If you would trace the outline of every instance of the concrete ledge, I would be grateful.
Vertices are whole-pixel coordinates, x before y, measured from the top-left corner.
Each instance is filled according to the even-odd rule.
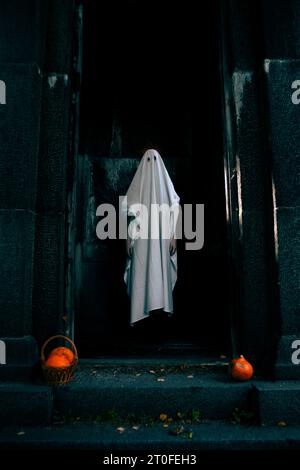
[[[292,381],[286,381],[255,383],[255,400],[261,424],[266,425],[272,425],[282,421],[288,425],[293,424],[300,424],[300,381]]]
[[[5,363],[0,365],[0,381],[7,381],[16,382],[33,380],[35,368],[38,362],[38,352],[36,342],[32,336],[23,336],[25,337],[10,338],[12,337],[0,338],[4,347],[2,347],[1,356],[1,360],[5,359]],[[3,358],[3,353],[5,357]]]
[[[4,337],[0,338],[5,343],[6,347],[6,366],[25,364],[32,364],[38,362],[38,352],[36,343],[35,339],[31,336],[15,337]]]

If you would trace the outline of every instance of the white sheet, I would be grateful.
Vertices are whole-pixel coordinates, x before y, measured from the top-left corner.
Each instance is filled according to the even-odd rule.
[[[132,239],[132,256],[127,258],[124,279],[127,285],[127,291],[131,299],[131,312],[130,325],[147,317],[152,310],[162,309],[170,315],[173,313],[173,291],[177,278],[177,250],[171,257],[170,252],[170,241],[174,235],[178,212],[179,199],[175,191],[173,184],[161,157],[156,150],[150,149],[145,152],[127,193],[127,214],[135,219],[130,224]],[[151,212],[151,204],[166,204],[171,208],[171,212],[163,211],[158,218],[157,212]],[[142,222],[141,204],[147,207],[149,216],[148,225]],[[151,233],[157,237],[151,239]]]

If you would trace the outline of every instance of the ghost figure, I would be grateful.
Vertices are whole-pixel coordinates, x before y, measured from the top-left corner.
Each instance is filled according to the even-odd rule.
[[[150,149],[145,152],[134,177],[126,194],[124,210],[130,221],[128,228],[129,236],[127,240],[127,258],[124,279],[127,285],[127,291],[131,301],[131,310],[130,323],[132,327],[136,322],[149,316],[151,311],[161,309],[167,312],[170,317],[173,312],[173,291],[177,278],[177,257],[175,231],[179,213],[179,198],[175,191],[173,184],[161,157],[155,149]]]

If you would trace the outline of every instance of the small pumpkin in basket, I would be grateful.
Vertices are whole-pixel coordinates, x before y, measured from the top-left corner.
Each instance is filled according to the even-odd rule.
[[[66,367],[70,365],[70,363],[66,356],[55,354],[50,354],[50,355],[46,361],[45,363],[47,365],[45,366],[57,368],[63,367]]]
[[[47,383],[52,385],[67,384],[71,379],[78,362],[78,356],[76,346],[68,337],[61,335],[57,335],[48,339],[44,344],[41,351],[41,364],[44,377]],[[62,340],[68,342],[71,347],[58,346],[50,351],[46,359],[45,350],[49,343],[57,340],[61,341]]]
[[[57,347],[51,351],[48,359],[49,361],[50,357],[55,356],[62,357],[68,360],[68,361],[70,365],[73,361],[75,357],[74,353],[69,348],[65,347]]]

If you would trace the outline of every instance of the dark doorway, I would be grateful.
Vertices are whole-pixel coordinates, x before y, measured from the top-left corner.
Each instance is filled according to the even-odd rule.
[[[219,2],[203,2],[200,10],[194,2],[148,1],[127,0],[103,2],[88,0],[83,3],[83,59],[80,122],[80,142],[77,169],[76,247],[75,254],[76,276],[75,283],[75,338],[81,356],[98,356],[104,354],[133,354],[175,352],[198,349],[206,353],[220,354],[228,350],[230,325],[229,318],[228,277],[226,263],[226,237],[221,110],[221,91],[219,65]],[[163,316],[138,322],[134,328],[129,326],[129,304],[123,279],[125,260],[125,240],[99,240],[96,236],[96,207],[103,202],[118,204],[118,197],[126,193],[144,150],[150,145],[158,149],[168,169],[182,203],[205,203],[205,244],[201,251],[185,251],[184,240],[178,242],[178,280],[174,292],[175,311],[172,318],[166,320]]]

